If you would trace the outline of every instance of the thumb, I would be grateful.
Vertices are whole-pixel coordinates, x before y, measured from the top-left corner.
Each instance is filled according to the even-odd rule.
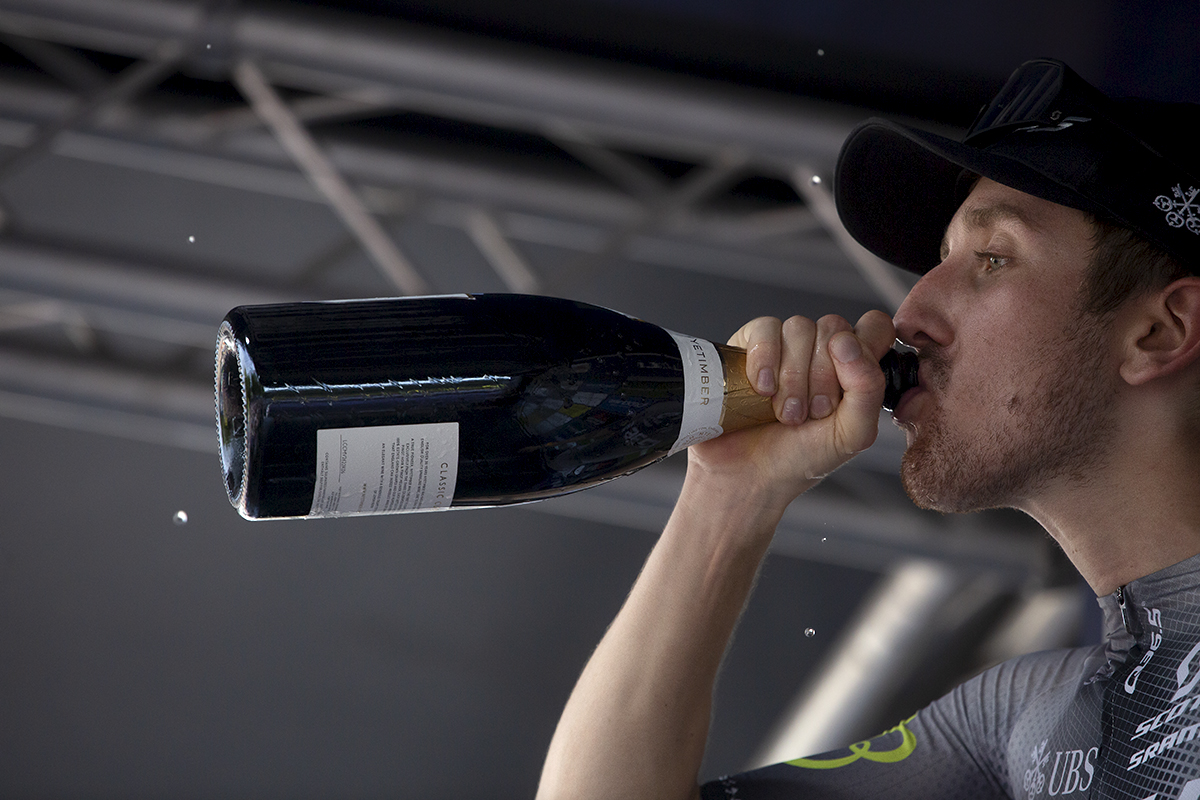
[[[876,361],[868,356],[862,343],[856,335],[848,331],[839,333],[831,338],[828,346],[843,394],[837,408],[835,433],[838,449],[848,455],[860,452],[871,446],[877,436],[880,410],[883,402],[885,387],[883,372]]]

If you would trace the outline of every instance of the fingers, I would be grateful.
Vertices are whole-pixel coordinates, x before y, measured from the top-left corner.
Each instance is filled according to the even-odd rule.
[[[781,333],[782,323],[778,319],[770,317],[761,317],[747,323],[729,340],[729,344],[747,349],[746,373],[747,378],[757,393],[763,396],[773,396],[777,390],[782,348]]]
[[[890,317],[880,311],[872,311],[864,315],[852,330],[838,329],[829,338],[827,349],[841,394],[841,403],[850,402],[856,404],[856,410],[865,416],[877,416],[882,403],[885,380],[878,362],[895,342],[895,329]]]
[[[840,331],[830,338],[828,348],[842,393],[835,434],[839,451],[850,455],[870,447],[877,435],[879,413],[883,399],[885,380],[878,361],[894,342],[895,330],[890,318],[881,312],[870,312],[862,318],[852,332]]]
[[[777,419],[788,424],[799,424],[810,417],[810,396],[809,392],[813,351],[816,345],[817,331],[812,321],[803,317],[793,316],[781,324],[781,354],[778,375],[778,387],[774,399],[774,406]]]
[[[831,414],[837,406],[841,395],[841,388],[835,366],[828,346],[835,334],[852,331],[850,324],[841,317],[829,315],[819,319],[816,325],[817,337],[809,369],[809,400],[810,418],[823,419]]]
[[[759,395],[774,397],[773,407],[778,421],[797,425],[809,417],[809,379],[812,357],[817,337],[817,327],[811,320],[797,316],[784,321],[769,317],[758,318],[748,323],[730,339],[730,344],[743,347],[747,350],[746,377]]]
[[[729,342],[747,349],[746,375],[751,384],[760,395],[772,396],[776,419],[789,424],[799,424],[811,418],[822,418],[832,413],[840,393],[836,371],[827,351],[826,344],[833,332],[852,329],[846,321],[838,317],[826,317],[816,323],[804,317],[795,316],[783,321],[766,316],[747,323]]]
[[[746,324],[729,341],[747,350],[746,375],[751,384],[760,395],[773,396],[776,419],[789,424],[798,424],[810,419],[824,419],[836,411],[847,392],[853,392],[857,403],[875,402],[874,415],[883,399],[872,400],[876,387],[882,392],[882,376],[877,363],[894,341],[895,331],[891,318],[882,312],[872,311],[863,316],[855,328],[841,317],[829,315],[815,322],[797,315],[785,321],[763,316]],[[865,352],[871,359],[859,359]]]
[[[872,310],[863,315],[854,328],[855,334],[864,345],[876,361],[881,360],[884,355],[895,343],[897,333],[892,318],[882,311]]]

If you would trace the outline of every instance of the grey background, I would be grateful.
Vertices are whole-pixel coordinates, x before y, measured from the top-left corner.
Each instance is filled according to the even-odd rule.
[[[465,221],[486,212],[538,282],[538,291],[613,307],[676,330],[719,340],[756,315],[857,315],[884,302],[806,203],[788,170],[802,162],[828,177],[841,133],[870,113],[898,113],[951,132],[960,130],[1020,60],[1058,54],[1107,91],[1200,100],[1196,4],[1111,2],[851,4],[610,2],[218,2],[202,38],[215,42],[155,85],[47,135],[70,110],[149,56],[148,45],[201,4],[179,0],[0,0],[0,160],[45,137],[43,151],[16,168],[0,161],[0,797],[530,797],[558,714],[576,676],[633,582],[682,478],[682,456],[585,495],[515,508],[337,521],[246,523],[223,494],[212,423],[212,341],[223,313],[236,303],[398,294],[268,131],[245,111],[228,70],[238,57],[254,57],[293,108],[365,87],[377,93],[361,107],[307,119],[312,134],[434,292],[509,291]],[[902,438],[885,423],[879,445],[796,504],[780,534],[723,670],[705,778],[748,766],[793,698],[840,646],[869,595],[898,564],[922,556],[962,572],[974,599],[923,613],[919,653],[895,658],[896,685],[858,720],[857,736],[879,730],[1001,653],[1095,636],[1083,590],[1049,639],[1011,622],[1047,591],[1079,583],[1043,533],[1015,513],[952,518],[915,511],[895,479]],[[328,60],[293,61],[244,44],[246,17],[387,37],[384,58],[419,51],[439,67],[426,74],[338,73]],[[570,110],[597,85],[651,100],[648,108],[700,108],[691,142],[678,114],[638,117],[629,103]],[[481,95],[465,77],[473,58],[511,79]],[[739,108],[723,140],[703,125]],[[722,178],[690,200],[676,196],[705,175]],[[552,124],[569,118],[587,134],[574,140]],[[746,157],[722,177],[722,158]]]

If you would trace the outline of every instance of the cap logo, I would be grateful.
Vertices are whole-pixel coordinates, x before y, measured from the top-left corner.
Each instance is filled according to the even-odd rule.
[[[1082,123],[1091,122],[1090,118],[1085,118],[1073,116],[1067,116],[1053,126],[1047,125],[1033,125],[1017,129],[1017,132],[1057,132],[1071,127],[1076,123]],[[1056,120],[1058,111],[1051,117]]]
[[[1166,221],[1171,227],[1178,228],[1186,226],[1187,230],[1196,235],[1200,235],[1200,201],[1196,200],[1200,190],[1190,186],[1185,194],[1181,184],[1177,184],[1172,190],[1173,198],[1164,194],[1156,197],[1154,201],[1155,207],[1162,211],[1166,212]]]

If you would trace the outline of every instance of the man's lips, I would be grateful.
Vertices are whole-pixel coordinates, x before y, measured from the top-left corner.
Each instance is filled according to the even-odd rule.
[[[893,418],[896,423],[903,425],[914,421],[927,401],[925,398],[931,397],[929,377],[929,362],[921,361],[918,371],[919,382],[917,386],[906,391],[902,396],[893,413]]]
[[[898,404],[893,412],[893,420],[898,424],[902,425],[912,422],[916,411],[915,405],[919,405],[919,397],[928,393],[919,386],[905,392]]]

